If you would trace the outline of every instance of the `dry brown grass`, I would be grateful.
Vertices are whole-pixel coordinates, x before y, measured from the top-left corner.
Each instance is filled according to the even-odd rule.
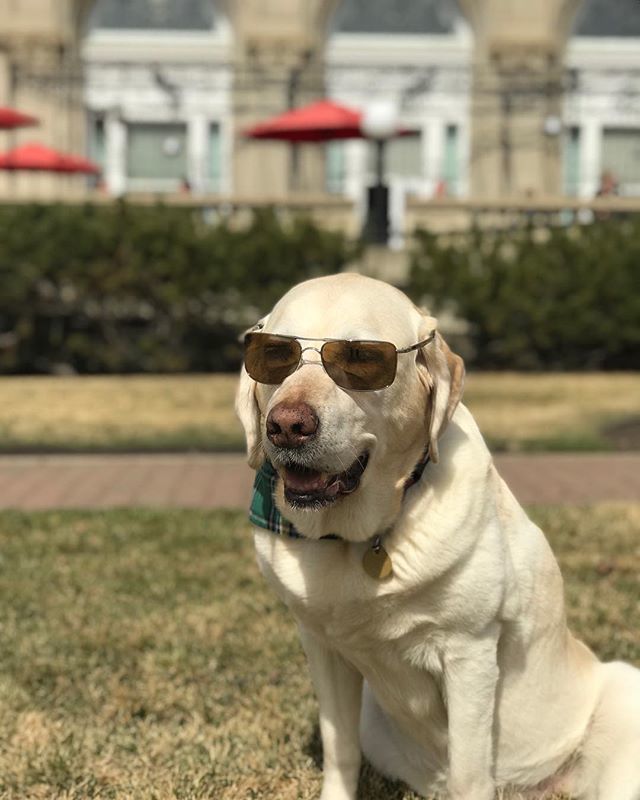
[[[627,420],[640,420],[640,373],[542,374],[500,373],[473,373],[468,378],[465,394],[465,401],[472,411],[484,436],[496,447],[513,450],[522,449],[606,449],[609,443],[603,432],[609,426]]]
[[[233,411],[233,399],[236,382],[235,375],[180,375],[176,376],[0,377],[0,449],[112,449],[117,450],[236,449],[242,446],[242,434]]]
[[[236,375],[191,375],[185,376],[35,377],[0,377],[0,450],[130,450],[226,450],[243,448],[243,434],[232,410]],[[564,450],[605,449],[610,446],[602,432],[607,425],[640,416],[640,373],[552,374],[475,373],[468,377],[465,398],[489,443],[496,449],[557,449]]]
[[[91,798],[154,800],[214,798],[218,800],[310,800],[318,796],[321,778],[316,706],[293,622],[257,573],[248,526],[242,514],[223,512],[187,512],[120,511],[103,513],[0,514],[0,625],[3,653],[0,663],[0,797],[4,800],[84,800]],[[564,569],[571,624],[603,658],[623,658],[640,664],[640,505],[577,509],[536,509],[534,515],[546,528]],[[412,793],[364,768],[359,800],[417,800]]]

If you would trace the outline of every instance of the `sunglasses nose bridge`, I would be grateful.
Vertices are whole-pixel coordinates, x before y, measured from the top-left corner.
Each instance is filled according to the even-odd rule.
[[[303,364],[316,365],[322,365],[321,349],[314,347],[309,346],[301,349],[300,360],[297,368],[299,369]],[[311,360],[305,358],[305,354],[309,351],[312,351],[318,353],[318,358]]]

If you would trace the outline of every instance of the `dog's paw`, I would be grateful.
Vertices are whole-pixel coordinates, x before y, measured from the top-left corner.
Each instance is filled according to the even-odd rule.
[[[456,785],[452,783],[449,787],[448,800],[494,800],[495,796],[495,787],[492,781],[479,780],[471,782],[465,781],[464,785],[460,784]]]
[[[357,792],[357,780],[355,785],[348,785],[354,782],[346,780],[343,776],[337,775],[325,776],[323,782],[322,789],[319,800],[356,800]]]

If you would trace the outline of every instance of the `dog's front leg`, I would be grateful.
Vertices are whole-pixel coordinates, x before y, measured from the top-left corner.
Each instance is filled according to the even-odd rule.
[[[361,706],[362,676],[336,652],[330,649],[307,629],[300,625],[300,635],[309,662],[311,674],[319,705],[320,730],[323,748],[323,784],[320,800],[355,800],[357,789],[361,757],[359,737],[359,723]]]
[[[446,693],[448,716],[449,764],[449,800],[493,800],[495,792],[494,769],[494,720],[497,682],[498,678],[497,651],[498,632],[492,629],[480,638],[468,636],[461,637],[452,642],[444,660]]]

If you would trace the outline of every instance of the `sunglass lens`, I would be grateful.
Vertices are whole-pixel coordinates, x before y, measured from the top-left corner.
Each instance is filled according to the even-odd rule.
[[[397,362],[396,346],[387,342],[347,341],[336,342],[327,342],[323,345],[321,353],[324,366],[330,377],[341,387],[350,390],[374,390],[384,388],[392,383],[395,378]]]
[[[245,351],[245,366],[249,376],[258,382],[268,384],[278,384],[295,371],[301,356],[301,347],[295,339],[274,335],[256,332],[247,334],[244,341]]]

